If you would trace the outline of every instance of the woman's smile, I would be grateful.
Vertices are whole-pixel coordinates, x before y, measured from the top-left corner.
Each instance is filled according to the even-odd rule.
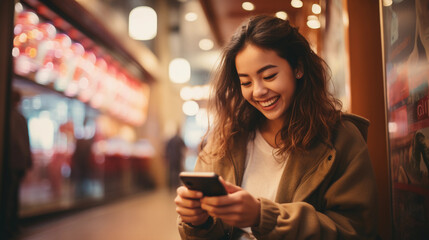
[[[277,103],[280,98],[280,96],[276,96],[271,98],[270,98],[266,100],[261,101],[257,101],[259,104],[260,105],[262,106],[264,110],[269,110],[275,107],[274,105]]]

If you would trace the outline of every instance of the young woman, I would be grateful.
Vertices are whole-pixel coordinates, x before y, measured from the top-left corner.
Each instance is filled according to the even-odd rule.
[[[217,115],[206,137],[194,171],[213,171],[220,175],[229,195],[217,197],[205,197],[199,192],[190,190],[183,186],[178,188],[175,201],[179,218],[179,231],[182,239],[373,239],[376,235],[376,194],[375,181],[366,143],[368,121],[357,116],[341,113],[341,104],[326,91],[328,78],[324,61],[313,52],[305,38],[288,22],[272,16],[256,16],[240,27],[224,50],[222,61],[214,80],[214,96],[210,106]]]

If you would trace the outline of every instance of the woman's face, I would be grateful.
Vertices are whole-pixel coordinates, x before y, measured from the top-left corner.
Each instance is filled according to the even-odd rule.
[[[302,73],[291,68],[290,64],[284,59],[278,56],[276,52],[272,50],[268,50],[260,48],[249,43],[246,47],[237,54],[235,61],[237,71],[241,85],[241,91],[244,98],[264,115],[268,120],[280,120],[283,115],[289,107],[293,98],[296,86],[296,79],[302,78]]]

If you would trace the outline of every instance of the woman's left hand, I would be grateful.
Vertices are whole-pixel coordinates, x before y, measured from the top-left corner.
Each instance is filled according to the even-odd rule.
[[[210,197],[205,197],[201,199],[201,208],[207,211],[209,215],[219,218],[224,222],[232,226],[239,227],[239,228],[257,226],[259,222],[260,216],[260,201],[251,195],[250,193],[239,187],[230,183],[225,182],[221,177],[220,179],[229,194],[224,196]]]

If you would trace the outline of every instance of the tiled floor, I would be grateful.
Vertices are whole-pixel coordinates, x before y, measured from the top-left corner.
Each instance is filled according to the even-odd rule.
[[[113,203],[104,206],[92,208],[78,213],[39,224],[32,225],[24,228],[20,240],[123,240],[176,240],[180,239],[176,225],[176,219],[177,215],[175,211],[174,198],[174,194],[166,190],[160,190],[142,194]]]

